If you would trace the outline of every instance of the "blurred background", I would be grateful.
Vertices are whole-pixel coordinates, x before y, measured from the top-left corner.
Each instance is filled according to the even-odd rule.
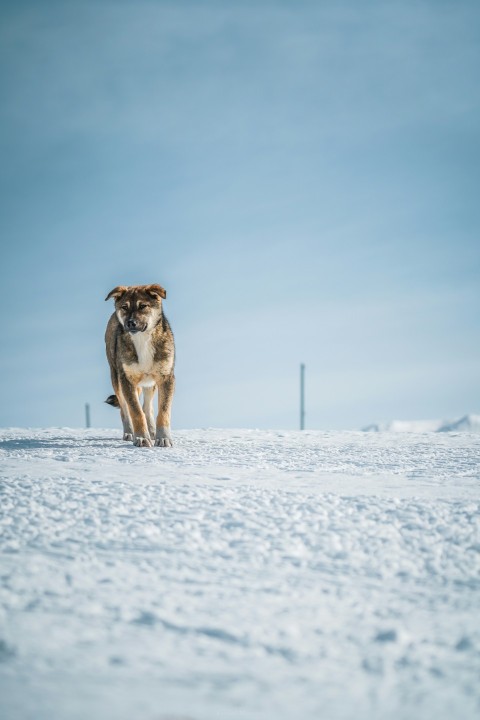
[[[102,403],[111,390],[102,334],[113,306],[103,300],[113,286],[158,282],[168,290],[164,309],[174,329],[177,347],[177,388],[173,416],[173,427],[219,427],[298,428],[299,418],[299,364],[306,363],[306,427],[324,429],[351,429],[394,418],[454,417],[480,409],[480,239],[480,6],[477,0],[361,1],[136,0],[18,1],[1,4],[0,40],[1,74],[0,192],[1,284],[0,425],[83,426],[88,401],[93,426],[121,427],[116,411]]]

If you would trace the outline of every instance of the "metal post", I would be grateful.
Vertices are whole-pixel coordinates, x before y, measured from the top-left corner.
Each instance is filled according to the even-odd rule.
[[[91,427],[90,420],[90,407],[89,403],[86,403],[85,406],[85,412],[86,424],[86,428],[90,428]]]
[[[305,365],[302,363],[300,366],[300,429],[303,430],[305,429]]]

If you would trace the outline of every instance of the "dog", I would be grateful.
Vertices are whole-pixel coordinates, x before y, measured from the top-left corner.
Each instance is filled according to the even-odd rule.
[[[123,426],[123,440],[128,441],[139,447],[172,447],[170,427],[172,402],[175,384],[174,370],[175,358],[174,337],[169,323],[163,312],[161,300],[166,298],[166,290],[158,284],[137,286],[119,286],[110,291],[105,299],[115,298],[115,310],[108,322],[105,335],[106,353],[110,367],[111,379],[115,394],[108,397],[105,402],[120,409]],[[158,411],[156,424],[154,419],[153,400],[156,389],[158,393]],[[138,397],[143,390],[143,409]]]

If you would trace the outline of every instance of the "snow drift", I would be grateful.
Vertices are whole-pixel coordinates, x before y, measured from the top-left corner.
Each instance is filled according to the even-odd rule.
[[[371,424],[362,429],[365,432],[403,432],[407,433],[440,432],[471,432],[480,433],[480,415],[469,414],[464,416],[457,420],[452,421],[436,420],[404,421],[396,420],[383,424]]]

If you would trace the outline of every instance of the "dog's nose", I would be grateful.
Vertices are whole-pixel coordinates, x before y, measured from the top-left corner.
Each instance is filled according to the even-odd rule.
[[[137,325],[136,321],[133,319],[131,318],[127,320],[125,324],[128,330],[129,329],[135,329]]]

